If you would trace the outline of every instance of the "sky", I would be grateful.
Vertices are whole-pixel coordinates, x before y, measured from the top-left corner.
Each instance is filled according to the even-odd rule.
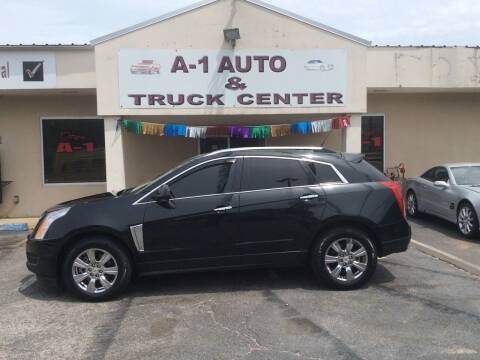
[[[338,29],[369,40],[375,45],[480,45],[480,0],[311,0],[265,0],[272,4]],[[62,0],[0,0],[0,44],[86,43],[95,38],[155,17],[195,2],[196,0],[85,0],[80,1]]]

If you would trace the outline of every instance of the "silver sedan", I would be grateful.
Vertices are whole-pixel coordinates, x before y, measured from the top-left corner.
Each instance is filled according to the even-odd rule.
[[[461,234],[467,237],[475,237],[479,232],[479,224],[478,215],[480,211],[480,163],[457,163],[433,167],[420,176],[413,178],[407,180],[405,189],[407,210],[408,217],[415,217],[421,212],[428,213],[440,217],[456,224]]]

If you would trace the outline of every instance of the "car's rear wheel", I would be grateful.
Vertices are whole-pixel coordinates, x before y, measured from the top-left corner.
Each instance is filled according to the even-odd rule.
[[[132,273],[132,267],[130,258],[124,248],[107,238],[95,237],[83,239],[75,244],[67,253],[62,268],[62,277],[68,289],[76,295],[83,299],[91,301],[102,301],[110,299],[119,294],[127,287],[130,281]]]
[[[407,215],[411,218],[417,217],[418,215],[418,202],[416,196],[416,194],[411,190],[410,189],[407,193],[406,199],[407,211]]]
[[[471,204],[467,202],[463,202],[460,206],[457,213],[457,226],[461,234],[466,237],[471,238],[477,235],[479,231],[479,224],[478,217],[475,210]]]
[[[319,237],[316,242],[311,255],[311,266],[314,273],[318,280],[331,288],[342,290],[348,290],[360,287],[366,283],[371,277],[376,269],[377,261],[377,257],[375,249],[368,235],[356,228],[337,228],[329,231]]]

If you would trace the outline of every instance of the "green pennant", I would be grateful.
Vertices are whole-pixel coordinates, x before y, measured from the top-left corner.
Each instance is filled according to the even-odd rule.
[[[270,126],[259,126],[257,127],[253,127],[251,130],[251,138],[265,138],[269,136],[270,136],[271,130]]]

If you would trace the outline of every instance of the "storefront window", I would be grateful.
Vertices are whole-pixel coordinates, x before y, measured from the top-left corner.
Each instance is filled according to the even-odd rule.
[[[366,116],[362,116],[361,129],[361,152],[365,155],[365,159],[380,171],[384,172],[384,117],[379,115],[372,116],[368,115]]]
[[[106,182],[104,126],[103,119],[42,119],[43,152],[44,174],[44,182],[48,184],[57,183],[73,183]]]

